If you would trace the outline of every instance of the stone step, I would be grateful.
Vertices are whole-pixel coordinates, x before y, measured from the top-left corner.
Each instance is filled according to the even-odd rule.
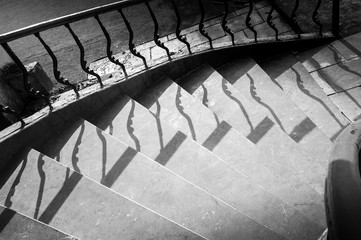
[[[36,219],[50,226],[72,235],[80,239],[119,239],[120,235],[122,239],[205,239],[198,235],[127,198],[103,186],[32,149],[25,149],[18,158],[14,158],[6,173],[2,175],[0,195],[0,204],[32,218]]]
[[[300,109],[314,122],[319,129],[323,131],[329,139],[333,141],[338,135],[350,122],[340,111],[328,97],[309,73],[306,68],[302,65],[294,55],[290,54],[259,64],[262,68]]]
[[[199,139],[199,143],[232,166],[249,177],[298,210],[310,219],[324,226],[325,222],[322,197],[282,165],[276,162],[270,157],[258,149],[255,145],[242,135],[229,126],[227,122],[217,123],[215,119],[210,111],[206,111],[205,117],[210,114],[211,119],[215,120],[211,127],[212,134]],[[175,129],[129,97],[122,95],[114,103],[105,107],[105,111],[99,114],[93,122],[102,129],[109,133],[140,152],[166,166],[169,159],[176,157],[177,151],[182,153],[181,157],[185,158],[189,154],[187,150],[182,150],[184,141],[192,141],[189,137],[181,138],[182,134],[190,134],[190,132],[184,131],[184,126],[178,125],[178,130]],[[196,135],[199,136],[198,129],[195,129]],[[203,127],[207,128],[207,124]]]
[[[198,154],[189,159],[181,159],[187,167],[180,175],[189,174],[196,175],[198,179],[191,179],[191,181],[227,202],[230,203],[238,209],[276,232],[282,236],[292,239],[304,239],[321,234],[323,229],[316,224],[308,220],[301,214],[293,208],[273,195],[263,187],[255,182],[246,175],[227,164],[227,163],[211,154],[205,157]],[[204,140],[212,134],[217,125],[214,125],[214,117],[219,118],[201,104],[197,104],[197,101],[184,90],[169,79],[163,79],[149,88],[144,92],[136,100],[144,106],[148,107],[151,112],[174,127],[190,131],[189,135],[196,139],[200,139],[203,134]],[[214,128],[209,132],[210,121]],[[203,116],[208,116],[208,118],[203,118]]]
[[[218,115],[223,118],[251,141],[277,161],[282,165],[286,167],[319,193],[323,193],[324,178],[327,170],[323,168],[304,152],[299,148],[297,144],[288,137],[264,112],[261,105],[255,103],[251,103],[246,97],[241,94],[219,74],[215,70],[208,66],[204,66],[182,80],[182,85],[196,98],[211,109]],[[186,79],[189,79],[187,87]],[[205,81],[209,77],[210,81]]]
[[[32,239],[41,240],[50,240],[48,239],[57,240],[76,240],[77,238],[68,235],[56,229],[42,223],[38,221],[23,215],[13,210],[0,205],[0,240],[21,240],[19,239],[27,240],[34,240]]]
[[[282,239],[271,231],[238,211],[229,205],[211,195],[170,171],[159,163],[148,158],[131,147],[119,141],[83,119],[79,119],[58,135],[54,141],[50,143],[41,151],[55,158],[63,164],[100,183],[118,193],[133,200],[167,218],[208,239]],[[115,132],[125,129],[118,128],[119,124],[113,123]],[[169,153],[164,151],[162,156],[154,159],[166,158]],[[181,141],[178,142],[170,141],[175,146],[185,143]],[[182,139],[182,135],[175,134],[176,141]],[[198,151],[191,148],[191,144],[186,144],[187,150]],[[146,134],[145,138],[150,136]],[[131,127],[135,127],[132,123]]]
[[[220,68],[219,71],[224,78],[229,82],[253,104],[261,106],[265,114],[281,127],[281,129],[285,132],[306,152],[323,167],[326,169],[328,165],[328,159],[332,146],[332,142],[328,138],[312,121],[303,111],[299,109],[295,103],[282,91],[262,69],[259,65],[250,58],[245,58],[234,61]],[[317,142],[317,148],[314,147]]]

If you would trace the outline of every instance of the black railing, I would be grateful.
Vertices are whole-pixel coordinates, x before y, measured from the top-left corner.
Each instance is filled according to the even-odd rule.
[[[120,66],[126,78],[128,77],[127,69],[123,63],[115,58],[111,49],[111,37],[101,20],[100,15],[105,13],[118,11],[124,22],[129,34],[128,46],[130,53],[143,61],[146,70],[149,68],[146,58],[137,51],[134,42],[134,36],[132,27],[122,10],[124,8],[136,5],[144,4],[149,13],[154,25],[153,40],[157,46],[163,49],[169,61],[172,60],[171,55],[169,50],[161,40],[158,32],[159,26],[156,15],[152,9],[150,4],[150,0],[123,0],[118,2],[97,7],[54,19],[0,35],[0,44],[21,71],[23,75],[23,84],[29,99],[41,99],[47,103],[51,109],[49,98],[43,95],[39,92],[34,90],[28,80],[28,74],[26,68],[22,62],[10,47],[8,43],[14,40],[32,35],[34,35],[45,49],[53,63],[53,72],[55,80],[61,84],[70,87],[75,93],[78,99],[80,96],[77,85],[62,77],[58,67],[58,61],[49,44],[41,36],[41,32],[58,27],[64,27],[68,30],[80,52],[80,66],[84,72],[96,78],[100,86],[103,87],[102,78],[94,71],[89,67],[85,58],[85,51],[82,43],[71,27],[71,23],[89,18],[95,18],[106,39],[106,56],[110,62]],[[252,17],[255,11],[255,7],[256,1],[250,0],[236,1],[221,0],[217,1],[213,0],[219,4],[223,4],[224,10],[221,26],[225,33],[231,37],[232,45],[236,46],[243,43],[236,43],[234,31],[228,25],[229,5],[244,4],[241,6],[248,6],[248,9],[245,24],[252,33],[253,42],[258,44],[259,40],[258,33],[255,27],[252,23]],[[277,26],[273,21],[273,13],[278,12],[281,17],[293,29],[297,36],[293,40],[301,39],[303,32],[297,21],[297,15],[299,11],[299,0],[295,0],[291,15],[289,16],[277,5],[276,0],[268,0],[272,7],[268,13],[266,22],[274,31],[274,38],[268,38],[267,41],[282,41]],[[213,40],[207,31],[205,25],[207,9],[205,8],[205,4],[211,2],[204,0],[198,0],[199,16],[198,31],[206,38],[209,43],[209,49],[213,49]],[[179,43],[187,46],[189,56],[194,53],[185,35],[181,35],[181,15],[176,0],[171,1],[177,21],[177,25],[174,31]],[[339,26],[339,0],[333,0],[332,25],[332,29],[334,36],[338,36]],[[318,37],[326,37],[323,33],[324,28],[322,24],[318,19],[318,12],[323,0],[318,0],[313,10],[312,19],[318,28]],[[16,112],[6,106],[0,108],[0,112],[15,115],[23,122],[19,116],[22,114]],[[287,37],[287,42],[291,39]]]
[[[361,230],[360,226],[361,220],[361,180],[360,169],[361,131],[361,122],[359,121],[351,124],[339,135],[335,141],[331,155],[326,183],[325,194],[325,200],[329,240],[343,240],[341,239],[356,240],[361,239]]]

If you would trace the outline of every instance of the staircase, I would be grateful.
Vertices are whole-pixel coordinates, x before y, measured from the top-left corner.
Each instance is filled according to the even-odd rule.
[[[1,157],[7,160],[7,165],[2,164],[0,199],[0,239],[210,239],[218,240],[243,239],[292,240],[319,239],[327,228],[323,197],[329,157],[334,140],[349,123],[358,119],[361,113],[360,79],[358,72],[360,33],[348,38],[301,52],[270,56],[241,56],[231,61],[215,66],[206,61],[179,78],[173,79],[166,75],[149,82],[145,89],[135,94],[133,86],[152,76],[146,74],[138,78],[129,78],[126,85],[114,85],[79,100],[47,116],[18,132],[5,132],[1,144]]]

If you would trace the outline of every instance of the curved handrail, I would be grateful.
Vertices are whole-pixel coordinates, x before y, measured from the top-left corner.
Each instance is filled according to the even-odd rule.
[[[328,228],[328,239],[331,240],[345,239],[350,240],[361,238],[361,230],[360,226],[361,220],[361,181],[359,161],[359,155],[361,147],[361,121],[359,121],[349,125],[336,139],[332,150],[329,165],[328,174],[326,182],[325,196],[325,200]]]
[[[150,0],[123,0],[116,2],[96,7],[81,11],[71,14],[56,18],[50,20],[35,24],[16,30],[2,34],[0,34],[0,44],[5,43],[40,32],[74,22],[87,18],[88,18],[105,13],[113,11],[116,9],[119,9],[132,6],[137,5],[141,3],[147,2]]]

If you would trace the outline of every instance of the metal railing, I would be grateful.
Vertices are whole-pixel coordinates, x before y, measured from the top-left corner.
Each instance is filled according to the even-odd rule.
[[[328,240],[339,240],[343,239],[352,240],[356,240],[361,239],[361,230],[360,226],[361,218],[361,188],[360,161],[361,139],[361,121],[358,121],[351,124],[338,136],[334,143],[330,158],[325,190],[325,200],[328,231]]]
[[[30,98],[43,99],[51,109],[51,104],[48,97],[43,95],[38,91],[34,90],[28,80],[28,74],[24,65],[8,44],[10,42],[17,39],[32,35],[36,37],[49,55],[53,63],[53,73],[56,81],[63,85],[71,87],[78,98],[79,96],[78,87],[61,76],[61,72],[58,69],[58,61],[51,48],[46,41],[42,38],[41,33],[46,30],[62,26],[66,28],[72,37],[80,51],[80,66],[84,72],[95,77],[102,88],[103,85],[101,77],[91,69],[87,65],[85,58],[85,50],[80,40],[71,27],[71,23],[88,18],[94,18],[99,25],[106,39],[106,55],[110,62],[120,66],[126,77],[127,71],[123,63],[115,58],[111,49],[111,38],[105,27],[99,17],[99,15],[109,12],[119,12],[125,24],[129,34],[129,38],[128,47],[131,54],[141,59],[146,69],[148,69],[148,64],[145,58],[136,49],[134,42],[134,36],[132,28],[122,9],[136,5],[144,4],[149,12],[154,25],[153,40],[157,46],[163,49],[169,60],[172,60],[169,50],[160,39],[158,31],[159,29],[157,18],[150,5],[150,0],[124,0],[57,18],[0,35],[0,44],[14,62],[20,69],[23,75],[23,82],[24,88]],[[295,0],[295,5],[289,18],[275,2],[275,0],[268,0],[272,7],[268,13],[267,20],[268,25],[274,30],[275,35],[273,41],[280,41],[279,32],[276,26],[273,22],[274,19],[272,14],[277,11],[298,35],[298,39],[302,38],[302,31],[297,22],[297,12],[299,5],[299,0]],[[186,45],[190,55],[193,53],[190,45],[185,36],[181,35],[181,22],[182,22],[176,0],[171,1],[177,21],[177,25],[175,31],[176,37],[180,43]],[[213,49],[213,41],[205,29],[204,23],[207,9],[204,8],[204,0],[198,0],[200,15],[200,20],[198,26],[198,30],[204,37],[208,39],[210,49]],[[243,0],[242,2],[248,4],[248,11],[245,22],[246,26],[253,34],[254,43],[258,43],[258,34],[251,22],[255,4],[253,0]],[[233,46],[235,46],[235,35],[231,28],[227,25],[229,4],[227,0],[217,1],[224,5],[224,14],[221,24],[222,28],[227,35],[231,36]],[[338,37],[339,0],[333,0],[333,34]],[[317,5],[314,10],[312,20],[319,28],[319,37],[322,37],[323,28],[321,23],[317,20],[318,10],[323,0],[318,0]],[[0,106],[0,113],[15,114],[22,123],[21,114],[11,110],[9,106]],[[238,1],[231,1],[234,4]],[[27,104],[25,101],[24,109]]]

